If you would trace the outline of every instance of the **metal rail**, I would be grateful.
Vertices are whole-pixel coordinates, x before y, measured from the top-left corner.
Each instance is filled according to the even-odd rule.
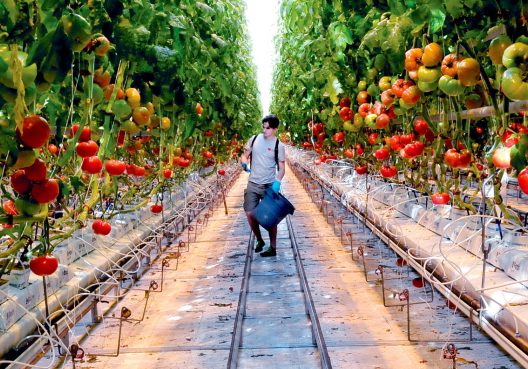
[[[253,254],[254,234],[251,232],[248,243],[248,247],[246,255],[243,278],[242,277],[241,287],[235,320],[229,355],[227,366],[228,369],[236,369],[238,365],[239,350],[242,342],[242,335],[243,319],[245,315],[250,274],[251,270],[251,259]]]
[[[317,314],[300,254],[290,217],[288,215],[286,222],[298,274],[302,291],[303,291],[306,313],[311,323],[314,346],[320,351],[321,369],[331,369],[332,367],[326,344]],[[251,261],[253,257],[254,234],[252,232],[249,239],[239,297],[239,301],[237,309],[227,365],[227,369],[236,369],[238,366],[238,361],[243,335],[243,320],[245,315],[249,282],[251,275]]]
[[[332,366],[327,347],[312,297],[305,271],[299,251],[294,230],[291,221],[290,216],[287,216],[286,221],[294,255],[303,293],[304,295],[307,312],[312,324],[311,326],[315,343],[320,353],[321,367],[324,369],[331,369]]]

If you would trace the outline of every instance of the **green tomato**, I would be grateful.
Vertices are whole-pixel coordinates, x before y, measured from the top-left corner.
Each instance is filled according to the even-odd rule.
[[[376,126],[375,122],[378,115],[373,113],[369,113],[364,119],[364,123],[370,128],[375,129],[376,127]]]
[[[367,72],[367,77],[372,80],[373,79],[377,76],[379,71],[375,68],[370,68]]]
[[[375,84],[370,84],[367,89],[368,94],[371,96],[375,96],[379,94],[379,89],[377,85]]]
[[[512,44],[511,40],[507,35],[503,34],[504,35],[500,35],[492,40],[488,49],[488,55],[492,61],[493,64],[498,65],[502,65],[502,57],[505,49]]]
[[[37,157],[36,152],[35,150],[31,149],[29,150],[22,150],[18,152],[17,159],[13,167],[13,169],[17,169],[24,168],[31,166],[35,161]]]
[[[358,83],[358,89],[359,91],[363,91],[366,90],[367,86],[367,82],[363,80],[360,80]]]
[[[132,112],[132,110],[128,103],[124,100],[115,100],[115,101],[112,106],[112,112],[120,119],[124,119],[128,117],[129,117]]]
[[[507,68],[518,67],[522,64],[528,62],[528,44],[520,42],[516,42],[505,49],[502,58],[502,64]]]
[[[81,15],[73,13],[62,17],[61,20],[64,31],[71,41],[72,51],[79,52],[83,50],[88,44],[91,40],[92,36],[91,27],[90,23],[83,17]]]
[[[378,86],[382,92],[383,91],[390,89],[392,85],[390,76],[385,76],[381,77],[378,83]]]
[[[430,92],[436,90],[438,86],[438,81],[436,81],[428,83],[421,80],[418,80],[417,85],[419,89],[423,92]]]
[[[444,75],[439,79],[438,84],[438,88],[447,95],[450,96],[457,96],[461,95],[464,91],[465,87],[462,85],[460,81],[451,77],[447,75]]]
[[[40,204],[32,201],[28,199],[20,198],[15,199],[15,206],[20,214],[28,216],[34,216],[38,214],[42,213],[46,210],[47,212],[47,204]]]
[[[378,70],[382,70],[384,67],[386,63],[386,59],[384,55],[382,54],[377,54],[374,60],[374,67]]]
[[[433,68],[429,68],[422,65],[423,66],[420,66],[417,73],[418,75],[418,80],[427,83],[432,83],[438,81],[438,80],[442,75],[441,71],[439,67]]]
[[[350,121],[345,121],[343,124],[343,129],[349,132],[357,132],[358,128]]]
[[[512,67],[507,69],[503,74],[502,81],[502,86],[504,94],[511,100],[517,101],[518,100],[528,100],[528,82],[523,80],[523,73],[521,69],[516,67]]]

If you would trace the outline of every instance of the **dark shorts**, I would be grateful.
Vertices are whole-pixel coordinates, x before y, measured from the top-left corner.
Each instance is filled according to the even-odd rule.
[[[247,187],[244,192],[244,202],[243,207],[246,212],[252,211],[257,206],[264,196],[266,189],[271,186],[271,183],[267,184],[257,184],[249,181]]]

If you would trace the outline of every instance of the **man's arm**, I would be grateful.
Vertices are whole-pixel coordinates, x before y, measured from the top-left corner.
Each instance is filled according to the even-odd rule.
[[[251,151],[247,149],[246,148],[240,158],[240,163],[244,171],[248,172],[248,173],[252,171],[248,168],[249,160],[249,156],[251,152]]]
[[[277,180],[281,181],[285,174],[285,161],[279,161],[279,169],[276,176]]]

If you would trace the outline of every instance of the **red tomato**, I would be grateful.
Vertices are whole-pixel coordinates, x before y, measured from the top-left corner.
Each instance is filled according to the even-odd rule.
[[[414,125],[414,130],[420,135],[425,135],[428,130],[430,130],[428,123],[423,119],[421,118],[419,118],[415,120]]]
[[[215,133],[211,130],[208,130],[203,134],[207,137],[212,137],[214,134]]]
[[[507,169],[511,167],[511,159],[510,154],[511,148],[507,147],[502,147],[495,150],[492,157],[493,164],[494,164],[496,168],[503,169]]]
[[[304,141],[302,145],[304,149],[305,148],[309,148],[313,146],[311,142],[305,141]]]
[[[4,210],[6,214],[13,215],[18,215],[18,212],[15,205],[14,201],[10,200],[8,200],[3,203],[3,210]]]
[[[380,168],[380,173],[383,177],[387,178],[394,177],[397,173],[397,168],[393,165],[385,165]]]
[[[371,97],[367,91],[360,91],[357,96],[356,99],[358,103],[358,104],[362,105],[361,104],[370,102]]]
[[[117,141],[117,145],[118,147],[122,147],[124,145],[125,135],[126,137],[126,132],[124,130],[120,130],[118,133]]]
[[[444,155],[444,160],[447,165],[453,168],[466,168],[471,161],[471,155],[468,150],[463,150],[459,152],[459,151],[453,148],[446,151]]]
[[[389,144],[392,150],[397,151],[403,149],[404,145],[401,141],[401,136],[399,135],[393,135],[389,140]]]
[[[47,180],[33,184],[31,192],[31,197],[38,203],[42,204],[47,203],[56,199],[59,194],[59,182],[55,179]]]
[[[443,205],[447,204],[450,200],[450,195],[447,193],[444,192],[440,193],[434,193],[431,197],[432,202],[436,205]]]
[[[354,157],[354,153],[353,149],[349,148],[345,149],[343,153],[345,157],[349,158],[353,158]]]
[[[350,107],[351,105],[351,101],[350,97],[343,97],[342,99],[341,97],[339,104],[341,108],[346,107]]]
[[[210,159],[214,157],[214,155],[211,151],[207,150],[206,150],[202,152],[202,156],[207,159]]]
[[[386,148],[380,148],[374,152],[374,156],[375,156],[377,160],[385,160],[389,158],[390,154],[389,150]]]
[[[520,189],[526,194],[528,194],[528,167],[526,167],[520,172],[517,178]]]
[[[159,213],[163,210],[163,206],[158,204],[153,204],[155,205],[152,205],[150,209],[151,211],[151,212],[155,213]]]
[[[333,140],[338,143],[342,143],[344,141],[345,137],[345,136],[344,132],[336,132],[333,137]]]
[[[501,140],[504,144],[507,147],[511,147],[515,145],[519,142],[519,138],[517,137],[510,137],[516,133],[511,131],[507,130],[509,131],[504,132],[503,136],[502,136]]]
[[[224,176],[225,174],[225,170],[223,169],[219,169],[218,172],[219,175]]]
[[[360,144],[356,144],[355,150],[356,148],[356,154],[359,156],[363,154],[364,153],[364,149],[363,148]]]
[[[369,144],[374,145],[379,142],[379,134],[375,132],[370,134],[369,133],[368,140]]]
[[[320,122],[313,125],[313,135],[316,136],[320,133],[324,132],[324,124]]]
[[[112,160],[106,160],[105,167],[106,171],[112,176],[116,176],[120,175],[124,173],[126,169],[126,165],[123,161],[110,159]]]
[[[46,179],[47,177],[47,170],[45,162],[41,159],[37,158],[31,166],[24,168],[25,173],[27,178],[31,181],[42,181]]]
[[[164,168],[163,173],[164,178],[168,179],[171,178],[172,174],[172,170],[170,169],[165,169]]]
[[[382,113],[377,117],[375,122],[376,126],[376,128],[380,129],[384,129],[389,126],[390,120],[390,119],[388,115],[384,113]]]
[[[77,143],[76,148],[76,153],[81,157],[88,157],[93,156],[97,154],[99,148],[97,143],[96,142],[92,140],[87,140],[89,141],[81,142]]]
[[[59,147],[54,144],[49,144],[48,147],[48,151],[53,155],[57,155],[59,152]]]
[[[394,102],[395,96],[396,96],[391,88],[386,90],[381,93],[381,103],[386,107],[387,107],[391,106]]]
[[[22,195],[25,194],[29,193],[31,190],[31,186],[32,186],[31,182],[27,177],[25,171],[26,170],[20,169],[13,173],[10,178],[11,186],[15,192]]]
[[[32,148],[38,148],[44,145],[48,141],[51,131],[47,121],[42,117],[38,115],[32,115],[24,117],[22,132],[18,130],[17,131],[18,136],[23,145]]]
[[[134,175],[139,177],[143,177],[145,175],[146,171],[145,167],[143,166],[135,166],[134,171]]]
[[[201,104],[199,103],[197,103],[195,107],[195,110],[198,115],[201,116],[203,112],[203,108]]]
[[[29,264],[31,271],[35,274],[39,276],[48,276],[52,274],[57,270],[58,266],[58,259],[51,255],[43,255],[32,259]]]
[[[404,147],[405,154],[412,158],[413,158],[422,154],[424,150],[424,144],[420,141],[414,141],[404,146],[406,147]]]
[[[351,108],[347,106],[340,108],[339,114],[342,120],[344,121],[348,121],[352,120],[353,116],[353,112]]]
[[[360,175],[367,173],[368,167],[365,165],[357,165],[355,168],[356,173]]]
[[[421,92],[417,86],[413,85],[414,86],[410,86],[404,90],[401,96],[401,98],[406,104],[410,104],[411,105],[415,104],[420,100],[421,96]]]
[[[102,169],[103,165],[101,160],[99,157],[95,156],[90,156],[92,157],[88,157],[84,158],[82,164],[81,169],[85,172],[89,173],[90,174],[95,174],[99,173]]]
[[[78,141],[81,142],[89,141],[91,137],[91,132],[89,127],[83,127],[83,128],[80,134]],[[71,138],[75,135],[78,130],[80,126],[79,124],[74,124],[71,128],[69,137]]]
[[[111,224],[105,221],[98,219],[93,222],[92,227],[93,232],[96,234],[104,235],[108,235],[111,231]]]
[[[393,94],[398,97],[401,97],[403,93],[407,88],[408,87],[413,85],[415,84],[411,81],[406,80],[402,79],[398,79],[392,86],[391,89]]]
[[[360,105],[358,109],[358,114],[359,112],[360,116],[364,118],[370,113],[371,105],[370,103],[364,103]]]

